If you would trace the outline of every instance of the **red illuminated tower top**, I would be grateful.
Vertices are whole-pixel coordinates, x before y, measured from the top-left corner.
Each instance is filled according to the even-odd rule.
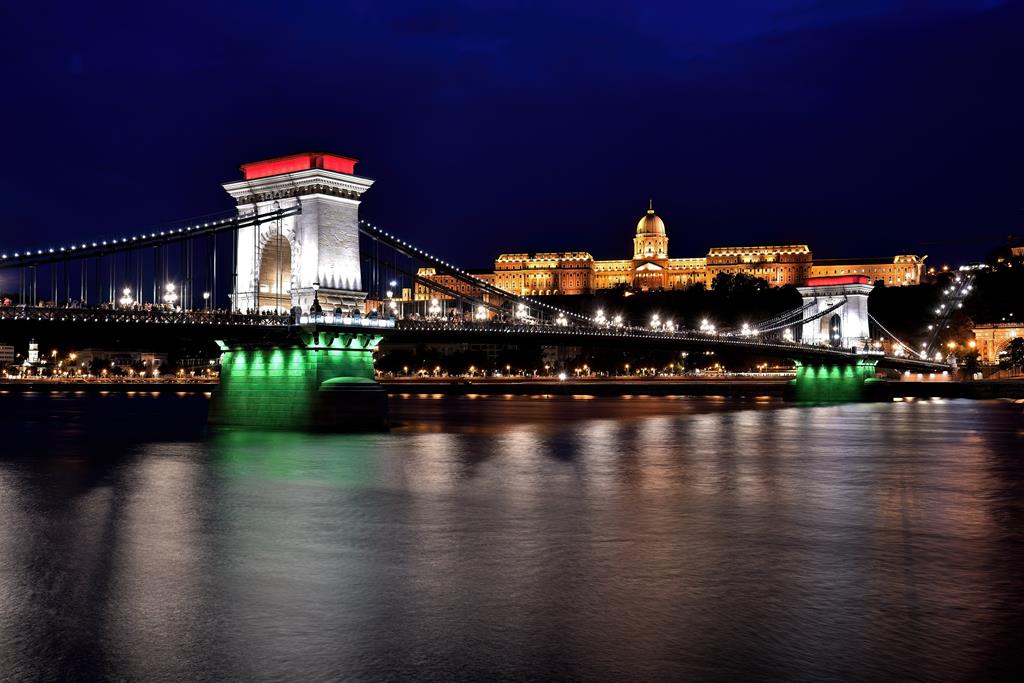
[[[870,278],[864,275],[845,275],[843,276],[831,276],[808,278],[803,286],[808,287],[828,287],[846,285],[866,285],[870,284]]]
[[[322,152],[306,152],[302,153],[242,164],[240,167],[246,180],[251,180],[300,171],[314,169],[323,169],[353,175],[358,159],[340,155]]]

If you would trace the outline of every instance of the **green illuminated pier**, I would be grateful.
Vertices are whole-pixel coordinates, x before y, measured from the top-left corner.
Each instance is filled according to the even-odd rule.
[[[268,429],[306,429],[340,431],[372,431],[387,427],[387,393],[374,379],[373,351],[380,339],[376,334],[329,331],[311,326],[302,329],[283,342],[218,342],[222,350],[220,383],[211,406],[210,419],[212,424]]]
[[[804,403],[820,403],[847,402],[871,400],[871,385],[876,382],[876,360],[863,360],[853,364],[809,364],[797,363],[796,377],[790,381],[787,397],[791,400]]]

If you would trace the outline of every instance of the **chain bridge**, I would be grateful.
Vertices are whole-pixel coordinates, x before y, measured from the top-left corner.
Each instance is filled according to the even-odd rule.
[[[129,234],[0,252],[0,269],[17,280],[17,293],[0,305],[0,331],[109,343],[162,338],[216,341],[221,350],[221,380],[211,410],[212,422],[256,427],[365,428],[385,423],[387,394],[375,381],[373,351],[381,340],[433,343],[467,342],[636,349],[713,350],[790,360],[798,364],[794,395],[810,400],[855,400],[880,369],[928,373],[950,370],[935,354],[938,331],[921,350],[911,349],[870,316],[866,303],[872,287],[864,277],[817,278],[800,287],[802,306],[734,331],[687,330],[662,321],[629,321],[567,310],[542,299],[508,292],[358,216],[361,202],[374,181],[355,174],[356,159],[327,153],[306,153],[241,165],[243,178],[223,185],[237,206],[231,212]],[[885,354],[873,340],[872,329],[890,340]],[[961,297],[971,288],[966,276],[955,285]],[[936,318],[952,313],[943,306]]]

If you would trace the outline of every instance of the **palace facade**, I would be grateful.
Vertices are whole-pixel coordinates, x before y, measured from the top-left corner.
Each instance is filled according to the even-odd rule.
[[[711,248],[705,257],[669,258],[669,240],[664,222],[650,206],[635,227],[632,258],[617,260],[597,260],[586,251],[500,254],[492,271],[473,273],[475,277],[506,291],[523,296],[558,295],[576,295],[620,287],[643,291],[684,289],[697,283],[710,287],[719,273],[742,273],[765,279],[771,286],[800,285],[809,278],[839,275],[865,275],[873,282],[881,281],[887,286],[916,285],[920,282],[925,256],[907,255],[874,259],[837,259],[815,260],[808,245],[785,245]],[[429,268],[419,270],[420,276],[462,294],[477,295],[473,287]],[[425,284],[416,284],[415,300],[451,298]]]

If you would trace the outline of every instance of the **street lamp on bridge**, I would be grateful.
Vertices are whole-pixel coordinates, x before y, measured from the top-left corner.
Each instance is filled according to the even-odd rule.
[[[428,310],[429,314],[434,317],[438,317],[442,311],[439,300],[436,298],[432,298]]]
[[[320,284],[318,280],[315,280],[312,284],[312,288],[314,293],[313,300],[310,309],[310,317],[313,322],[317,322],[318,318],[322,318],[322,309],[318,297],[318,292],[320,288]]]
[[[174,306],[178,300],[178,295],[175,290],[175,286],[172,282],[165,285],[165,292],[163,296],[163,301],[170,306]]]

